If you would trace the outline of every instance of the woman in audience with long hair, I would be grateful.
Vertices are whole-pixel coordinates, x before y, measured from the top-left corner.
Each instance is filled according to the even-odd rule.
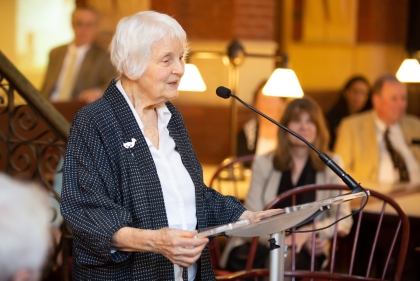
[[[330,137],[329,148],[332,150],[335,142],[337,128],[341,120],[345,117],[349,115],[361,112],[372,108],[371,97],[371,87],[368,81],[365,77],[361,76],[352,76],[346,83],[341,91],[339,98],[337,101],[326,115]]]

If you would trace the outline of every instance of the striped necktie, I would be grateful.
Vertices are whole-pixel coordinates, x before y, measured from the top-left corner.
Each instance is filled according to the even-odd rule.
[[[384,136],[386,147],[391,156],[393,164],[395,169],[398,169],[400,180],[400,182],[408,182],[409,180],[409,174],[405,163],[403,158],[402,157],[393,147],[389,139],[389,129],[386,129]]]

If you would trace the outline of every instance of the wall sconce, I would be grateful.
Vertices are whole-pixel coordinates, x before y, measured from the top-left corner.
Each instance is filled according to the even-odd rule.
[[[178,88],[179,91],[192,91],[203,92],[206,90],[206,86],[198,69],[194,64],[186,63],[185,66],[185,71],[183,76],[181,79],[180,84]]]
[[[246,53],[244,48],[240,42],[235,38],[229,45],[225,53],[206,51],[192,51],[189,57],[209,58],[213,58],[217,57],[222,58],[224,62],[228,61],[229,71],[229,87],[235,96],[238,87],[239,77],[237,68],[241,65],[246,57],[261,58],[274,58],[276,61],[276,69],[270,77],[263,90],[263,94],[272,96],[287,97],[303,97],[303,92],[296,75],[293,70],[287,68],[288,58],[286,54],[280,55],[267,55]],[[230,99],[230,153],[232,157],[236,156],[237,113],[237,104],[234,99]],[[187,74],[187,67],[184,76],[181,80],[179,90],[184,90],[187,88],[186,83],[189,78],[183,79]],[[186,67],[190,64],[186,63]]]
[[[303,91],[295,73],[293,70],[284,68],[277,68],[270,77],[263,89],[262,92],[264,95],[271,96],[287,97],[298,98],[303,97]]]
[[[288,56],[289,55],[285,54],[280,55],[281,59],[277,64],[278,66],[274,71],[267,82],[262,91],[263,95],[272,96],[285,97],[298,98],[303,97],[304,94],[297,77],[295,73],[292,69],[288,68]]]
[[[401,82],[410,83],[419,83],[420,81],[420,65],[417,59],[413,58],[409,59],[405,59],[399,68],[396,75],[398,80]]]

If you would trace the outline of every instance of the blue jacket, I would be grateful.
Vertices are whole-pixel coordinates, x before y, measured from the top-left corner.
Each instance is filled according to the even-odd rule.
[[[149,252],[136,252],[132,253],[119,251],[111,254],[111,238],[116,231],[125,226],[143,229],[160,229],[168,226],[162,190],[154,162],[144,137],[126,101],[115,85],[113,80],[101,99],[84,107],[76,116],[71,127],[65,156],[63,172],[63,187],[61,210],[63,217],[73,231],[73,275],[75,280],[174,280],[173,265],[165,256]],[[236,198],[222,195],[203,184],[202,169],[193,148],[180,113],[171,103],[167,101],[166,105],[172,114],[168,129],[184,164],[192,179],[195,186],[196,200],[197,229],[228,223],[237,220],[245,209]],[[207,245],[198,261],[197,280],[215,280]],[[123,143],[129,142],[134,137],[137,141],[133,148],[124,148]]]

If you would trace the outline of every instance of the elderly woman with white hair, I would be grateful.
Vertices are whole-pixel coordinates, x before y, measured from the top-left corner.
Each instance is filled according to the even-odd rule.
[[[83,108],[76,116],[71,127],[64,163],[63,192],[61,206],[62,215],[72,230],[74,239],[73,254],[73,277],[77,280],[214,280],[207,238],[194,238],[196,230],[253,217],[257,214],[245,209],[236,198],[222,195],[204,185],[201,167],[192,146],[180,113],[169,101],[177,97],[179,82],[184,73],[184,59],[187,52],[187,41],[185,32],[176,20],[166,15],[151,11],[147,11],[123,18],[118,25],[110,47],[111,60],[121,76],[111,83],[101,99]]]

